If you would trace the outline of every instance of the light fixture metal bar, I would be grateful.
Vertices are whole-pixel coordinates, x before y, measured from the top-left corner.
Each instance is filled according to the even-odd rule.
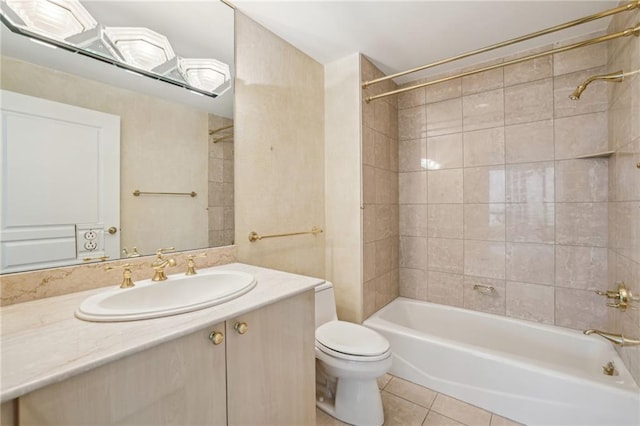
[[[392,79],[451,62],[511,45],[562,30],[616,14],[640,8],[640,0],[634,0],[628,4],[594,14],[552,27],[512,39],[495,44],[441,60],[405,71],[382,77],[361,83],[363,89],[375,84]]]
[[[512,60],[497,64],[469,71],[408,87],[387,92],[373,96],[366,97],[365,100],[368,103],[374,100],[390,96],[452,80],[507,66],[524,62],[534,59],[553,54],[559,53],[595,44],[612,40],[623,37],[634,36],[640,36],[640,23],[633,27],[614,33],[594,38],[562,47]]]

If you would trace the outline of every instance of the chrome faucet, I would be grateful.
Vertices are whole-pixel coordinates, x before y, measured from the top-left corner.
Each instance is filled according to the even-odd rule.
[[[622,346],[633,346],[640,345],[640,340],[629,339],[624,337],[622,334],[615,334],[593,329],[589,329],[584,331],[584,335],[596,334],[604,338],[617,345]]]
[[[177,262],[173,258],[165,259],[163,255],[169,251],[175,250],[174,246],[169,248],[159,249],[156,252],[156,258],[151,265],[155,272],[152,281],[161,281],[168,280],[164,270],[168,266],[172,267],[176,266]]]

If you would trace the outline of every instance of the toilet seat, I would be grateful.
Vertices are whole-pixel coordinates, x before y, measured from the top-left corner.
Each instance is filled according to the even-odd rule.
[[[378,333],[363,326],[345,321],[331,321],[322,325],[316,329],[316,347],[323,352],[341,359],[356,361],[376,361],[384,359],[390,356],[390,346],[388,341]]]

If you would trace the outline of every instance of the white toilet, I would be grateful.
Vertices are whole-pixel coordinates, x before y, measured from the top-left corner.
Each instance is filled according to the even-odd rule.
[[[391,368],[391,354],[389,342],[377,332],[357,324],[337,320],[336,307],[332,283],[326,282],[315,288],[316,330],[315,350],[316,356],[316,376],[317,388],[316,403],[319,408],[341,421],[355,425],[381,426],[384,421],[383,407],[376,379],[386,373]]]

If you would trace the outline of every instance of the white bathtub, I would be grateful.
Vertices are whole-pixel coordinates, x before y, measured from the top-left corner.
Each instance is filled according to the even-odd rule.
[[[364,325],[382,333],[389,341],[393,352],[391,374],[443,393],[528,425],[640,425],[640,390],[610,343],[596,335],[586,336],[578,331],[403,298],[398,298],[365,321]],[[604,376],[602,366],[612,360],[619,373],[615,376]]]

